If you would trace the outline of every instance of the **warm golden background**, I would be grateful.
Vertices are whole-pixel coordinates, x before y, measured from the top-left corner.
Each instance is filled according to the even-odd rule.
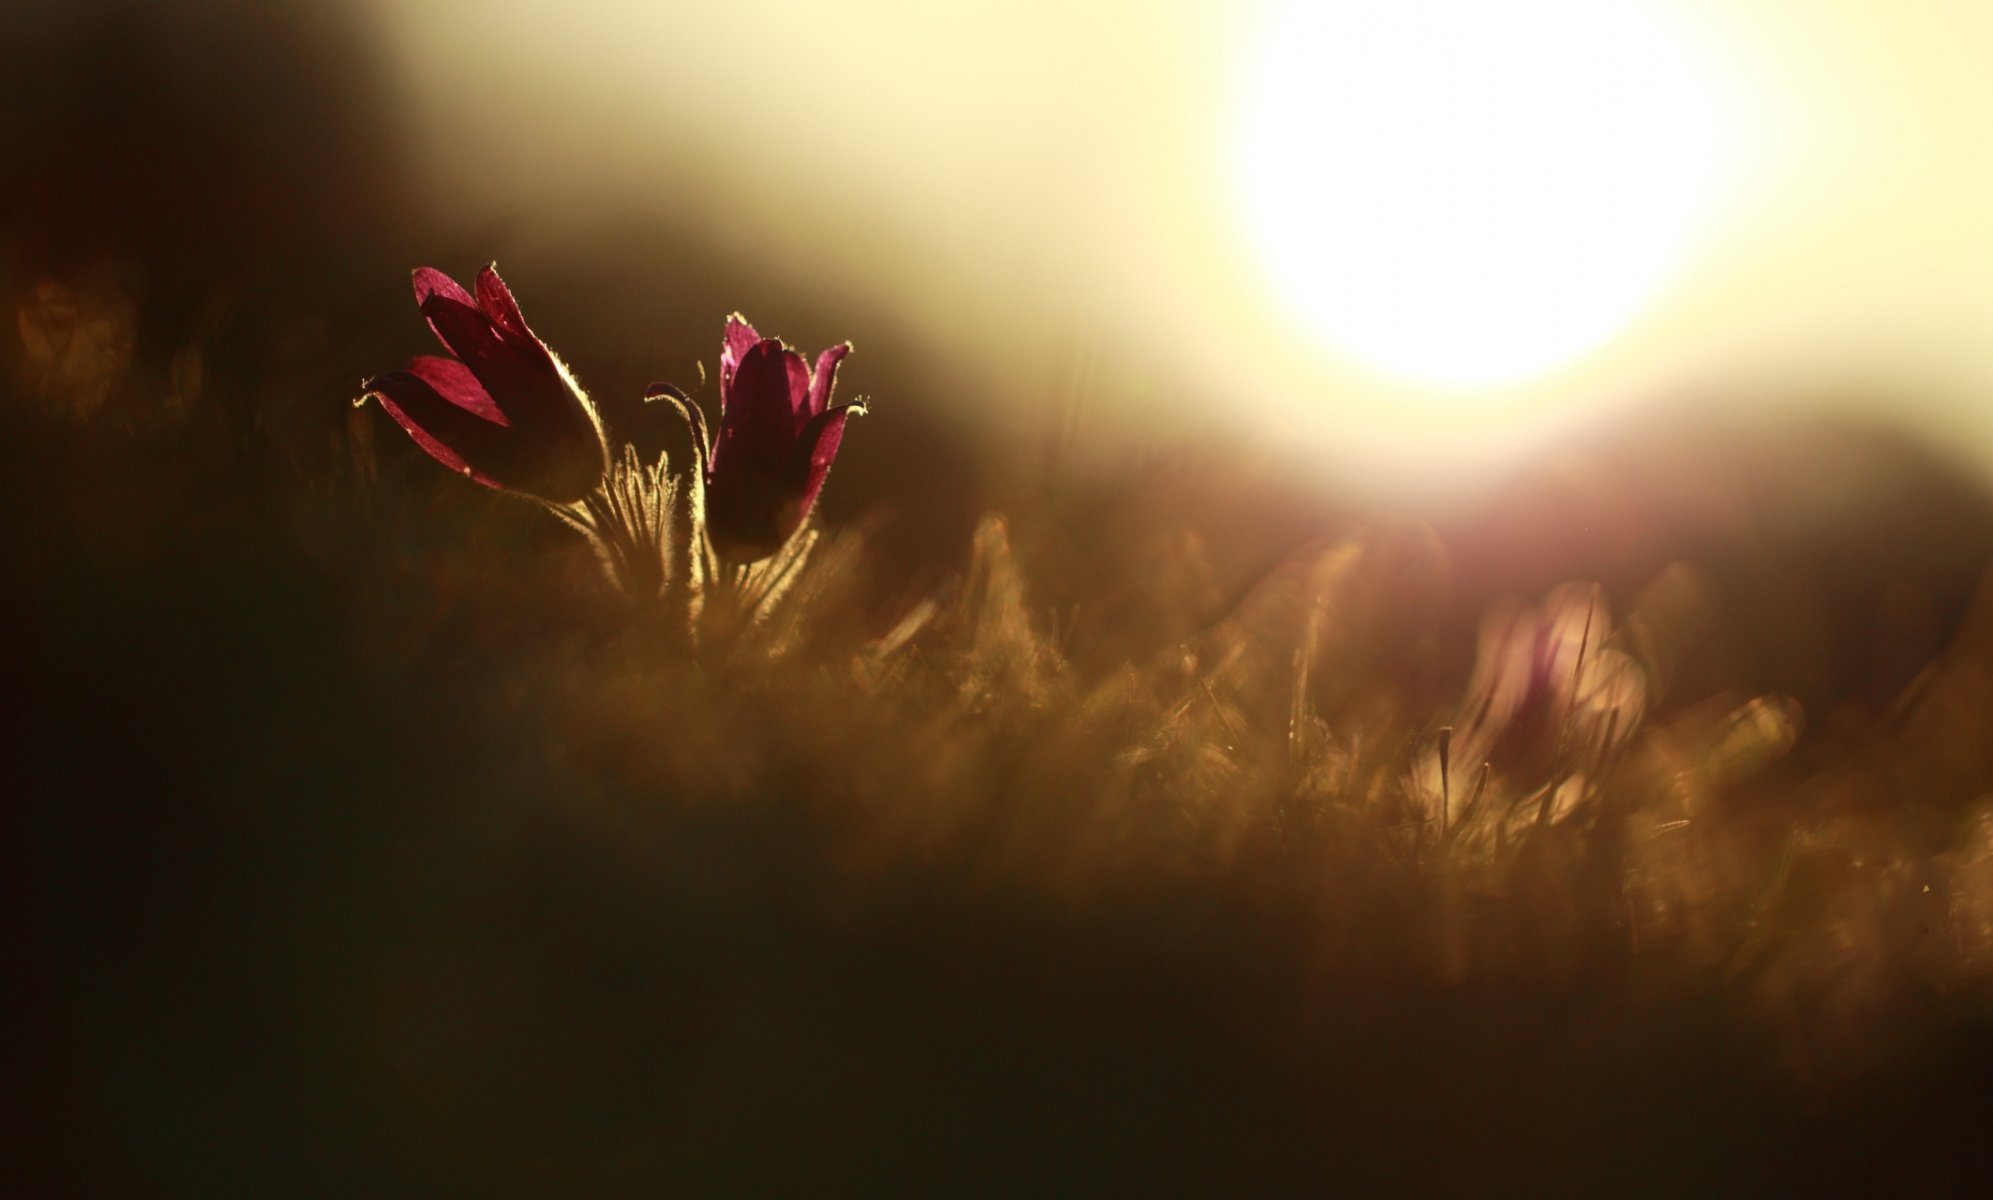
[[[10,0],[0,6],[0,663],[21,787],[0,788],[0,924],[21,927],[28,1170],[35,1194],[818,1194],[1271,1193],[1684,1194],[1872,1189],[1942,1195],[1983,1145],[1993,1066],[1993,424],[1993,6],[1976,0],[1451,0],[523,4],[517,0]],[[693,653],[603,589],[587,550],[538,508],[450,477],[354,393],[432,344],[407,289],[421,263],[464,277],[496,258],[533,326],[599,398],[676,380],[713,414],[722,321],[732,309],[807,350],[852,339],[839,391],[865,397],[823,496],[825,599],[745,654]]]
[[[1976,3],[1632,2],[1245,4],[574,4],[489,3],[30,3],[6,13],[3,255],[13,377],[31,408],[136,428],[188,418],[242,470],[319,488],[363,450],[418,488],[439,486],[412,447],[347,416],[357,381],[427,347],[403,296],[412,264],[468,272],[497,258],[538,329],[598,395],[631,396],[654,378],[696,385],[731,309],[805,347],[855,341],[842,387],[875,403],[847,444],[825,503],[833,521],[877,515],[880,548],[916,578],[957,556],[979,511],[1042,514],[1074,532],[1064,554],[1105,588],[1139,589],[1143,571],[1117,521],[1202,535],[1234,590],[1296,543],[1378,515],[1435,523],[1473,601],[1589,577],[1629,592],[1675,558],[1719,547],[1754,575],[1718,599],[1746,623],[1813,630],[1756,683],[1796,687],[1863,648],[1886,609],[1914,627],[1885,637],[1927,649],[1943,644],[1979,572],[1989,527],[1977,492],[1993,467],[1993,166],[1993,83],[1978,61],[1993,15]]]
[[[1890,395],[1855,412],[1937,439],[1982,471],[1993,459],[1980,393],[1989,377],[1992,87],[1980,61],[1993,14],[1964,0],[1878,4],[1692,0],[1510,5],[1500,22],[1448,0],[1412,4],[1369,54],[1365,21],[1394,6],[1263,3],[663,4],[482,2],[149,5],[31,1],[9,7],[6,126],[17,289],[100,258],[144,275],[150,304],[286,250],[305,275],[337,267],[431,259],[458,271],[498,257],[556,344],[605,387],[627,384],[596,349],[641,347],[655,369],[684,375],[709,352],[715,318],[734,306],[797,341],[857,340],[854,381],[893,413],[1032,443],[1050,426],[1094,452],[1226,437],[1273,449],[1294,478],[1418,495],[1489,486],[1558,432],[1625,411],[1819,404],[1857,382]],[[1613,202],[1694,179],[1692,235],[1601,243],[1591,259],[1658,253],[1650,281],[1582,343],[1498,382],[1437,389],[1378,373],[1344,352],[1281,291],[1270,259],[1311,254],[1290,231],[1259,229],[1243,146],[1270,135],[1253,104],[1272,44],[1295,27],[1314,31],[1326,73],[1378,57],[1417,69],[1428,40],[1438,63],[1416,86],[1322,92],[1272,132],[1334,197],[1321,220],[1333,238],[1415,247],[1418,228],[1345,229],[1398,208],[1501,236],[1482,199],[1552,211],[1603,170],[1630,174],[1596,194]],[[1561,280],[1470,254],[1411,273],[1434,307],[1438,366],[1448,330],[1473,321],[1448,297],[1463,291],[1498,330],[1552,319]],[[1510,90],[1531,89],[1546,129],[1450,129]],[[1448,70],[1446,28],[1465,19],[1488,45],[1472,71]],[[1599,94],[1620,67],[1672,89],[1660,101]],[[1376,291],[1412,340],[1417,306],[1360,275],[1348,287]],[[1377,145],[1351,152],[1344,109],[1359,101]],[[1578,207],[1559,219],[1575,238],[1616,232]],[[1294,20],[1308,10],[1354,14],[1341,24]],[[1437,180],[1453,192],[1436,203],[1412,192]],[[1644,138],[1658,173],[1640,178]]]
[[[1982,4],[1639,0],[1598,5],[1396,6],[1416,12],[1395,43],[1371,3],[580,4],[554,18],[536,4],[446,2],[368,9],[421,196],[505,231],[499,255],[525,268],[538,256],[613,261],[603,229],[637,221],[697,250],[718,272],[721,292],[797,336],[829,336],[787,314],[804,298],[850,323],[888,312],[914,341],[976,384],[952,379],[911,403],[1014,429],[1082,391],[1113,441],[1158,420],[1172,431],[1215,427],[1280,442],[1298,470],[1441,483],[1462,462],[1511,466],[1544,429],[1701,389],[1732,389],[1726,404],[1763,403],[1748,393],[1881,376],[1915,396],[1880,413],[1993,464],[1988,418],[1973,400],[1993,372],[1993,88],[1981,53],[1993,41],[1993,16]],[[1421,213],[1472,222],[1480,198],[1498,189],[1550,209],[1588,170],[1702,170],[1706,205],[1696,236],[1664,248],[1666,272],[1598,342],[1529,377],[1444,394],[1383,379],[1319,342],[1272,285],[1252,227],[1239,144],[1256,136],[1248,109],[1270,37],[1295,10],[1351,10],[1344,23],[1316,23],[1322,71],[1350,70],[1373,35],[1394,65],[1455,52],[1449,22],[1489,26],[1486,46],[1495,66],[1419,80],[1448,118],[1466,119],[1501,97],[1494,85],[1549,88],[1542,115],[1554,127],[1486,129],[1476,146],[1409,112],[1405,91],[1373,78],[1375,97],[1324,92],[1319,110],[1281,130],[1295,159],[1319,158],[1330,190],[1418,204],[1407,191],[1438,179],[1457,190]],[[1586,90],[1588,57],[1622,55],[1628,71],[1651,66],[1649,54],[1674,54],[1660,124],[1708,144],[1683,151],[1629,98]],[[1488,283],[1471,254],[1456,283],[1490,304],[1485,320],[1531,326],[1511,309],[1553,307],[1558,282],[1508,264],[1513,277]],[[1363,119],[1402,160],[1310,136],[1332,104],[1371,101]],[[665,290],[674,276],[674,253],[615,264]],[[1389,206],[1330,206],[1321,219],[1356,220]],[[1607,119],[1557,128],[1558,118],[1603,105]],[[1446,306],[1444,271],[1418,279]],[[1644,247],[1594,246],[1594,255],[1638,254]]]

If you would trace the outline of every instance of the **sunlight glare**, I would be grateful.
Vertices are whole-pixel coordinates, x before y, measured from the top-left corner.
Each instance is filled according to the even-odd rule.
[[[1685,26],[1639,0],[1340,0],[1280,0],[1249,50],[1233,145],[1238,206],[1258,261],[1281,300],[1329,350],[1392,379],[1467,392],[1536,378],[1585,356],[1631,323],[1693,255],[1725,201],[1746,120],[1716,63]]]

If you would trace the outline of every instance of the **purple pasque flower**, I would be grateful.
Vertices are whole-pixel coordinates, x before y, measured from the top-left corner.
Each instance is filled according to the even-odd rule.
[[[607,447],[598,413],[564,366],[526,324],[516,302],[494,267],[488,265],[477,274],[474,296],[441,271],[424,267],[412,273],[416,300],[433,333],[455,357],[419,355],[404,368],[365,381],[359,403],[373,397],[420,447],[444,466],[487,486],[519,492],[559,505],[579,501],[599,485],[607,470]]]
[[[1647,708],[1645,678],[1637,662],[1613,644],[1610,613],[1597,586],[1581,583],[1568,583],[1552,591],[1539,605],[1501,608],[1484,620],[1478,661],[1454,735],[1463,761],[1473,763],[1494,756],[1550,767],[1559,751],[1580,747],[1602,748],[1629,736]]]
[[[705,465],[705,528],[716,554],[742,564],[768,557],[783,547],[806,521],[838,451],[848,414],[864,410],[862,403],[832,406],[831,399],[837,367],[852,347],[845,342],[822,351],[812,369],[802,355],[774,338],[763,338],[737,313],[728,318],[721,360],[719,426]]]

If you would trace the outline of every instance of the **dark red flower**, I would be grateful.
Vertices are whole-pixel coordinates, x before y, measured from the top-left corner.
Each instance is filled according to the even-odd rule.
[[[455,357],[417,356],[406,368],[366,381],[359,404],[372,396],[433,459],[487,486],[521,492],[560,504],[580,500],[599,484],[607,470],[607,449],[597,412],[563,365],[526,325],[514,298],[492,265],[477,274],[475,298],[443,272],[424,267],[412,273],[416,300],[433,333]]]
[[[813,371],[802,355],[776,339],[762,337],[737,313],[728,319],[721,362],[719,428],[707,463],[706,528],[716,552],[737,563],[758,560],[778,551],[807,519],[838,450],[847,416],[861,405],[830,405],[837,366],[851,348],[847,342],[822,351]]]

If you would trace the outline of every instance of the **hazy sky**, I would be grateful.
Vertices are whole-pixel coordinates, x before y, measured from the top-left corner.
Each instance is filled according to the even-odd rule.
[[[1927,395],[1901,414],[1993,456],[1993,406],[1945,401],[1993,379],[1993,6],[1979,0],[1595,0],[1682,33],[1690,100],[1650,103],[1653,119],[1700,104],[1687,154],[1718,130],[1727,156],[1692,238],[1668,243],[1666,271],[1586,349],[1523,378],[1436,391],[1348,355],[1279,289],[1240,187],[1241,111],[1287,3],[862,0],[830,6],[796,0],[721,5],[433,0],[416,6],[381,2],[380,16],[416,99],[415,127],[439,190],[460,189],[495,207],[570,214],[598,202],[649,204],[721,252],[805,262],[815,285],[902,307],[929,336],[1006,369],[1047,359],[1076,337],[1103,349],[1105,388],[1205,405],[1220,397],[1269,434],[1372,463],[1456,463],[1522,446],[1541,429],[1622,401],[1708,381],[1885,372]],[[1493,61],[1432,76],[1482,90],[1440,100],[1466,112],[1577,63],[1610,77],[1594,22],[1555,21],[1556,4],[1529,3],[1492,42]],[[1391,182],[1343,149],[1308,142],[1321,123],[1295,122],[1296,158],[1321,161],[1330,194],[1367,194],[1370,213],[1392,211]],[[1545,295],[1583,303],[1543,280],[1489,281],[1486,268],[1466,296],[1522,331]],[[1600,144],[1631,163],[1608,112],[1589,145],[1537,147],[1531,162],[1605,162]],[[1427,124],[1392,133],[1404,97],[1382,96],[1375,128],[1449,167]],[[1501,173],[1499,154],[1460,175],[1463,205],[1484,191],[1471,171]],[[1324,67],[1365,61],[1345,43],[1322,53]],[[1422,18],[1445,23],[1449,5],[1434,0]],[[1367,228],[1338,244],[1371,247]],[[1629,122],[1627,140],[1657,135]]]

